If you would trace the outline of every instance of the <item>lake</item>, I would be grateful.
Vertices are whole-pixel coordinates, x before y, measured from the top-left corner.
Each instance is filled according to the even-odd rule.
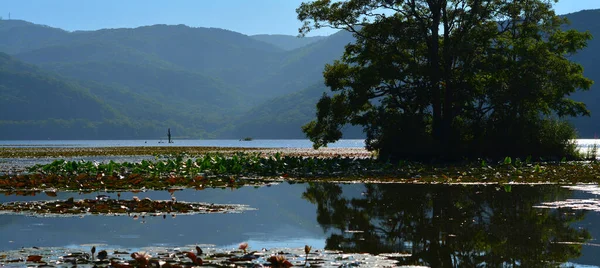
[[[312,143],[308,140],[302,139],[262,140],[258,139],[249,141],[235,140],[176,140],[170,144],[163,140],[0,140],[0,147],[121,147],[144,146],[199,146],[222,147],[262,148],[312,148]],[[331,148],[360,148],[365,146],[363,139],[345,139],[328,145]]]
[[[410,256],[398,259],[398,264],[415,264],[438,267],[449,261],[455,266],[462,267],[477,263],[499,264],[521,263],[525,267],[539,266],[540,262],[559,265],[566,263],[580,267],[597,267],[600,263],[596,239],[600,236],[598,186],[588,186],[581,189],[571,189],[554,185],[515,185],[508,191],[502,187],[475,185],[345,184],[312,183],[301,184],[283,184],[260,187],[244,187],[236,190],[224,189],[186,190],[174,192],[178,201],[236,204],[245,204],[255,209],[233,214],[180,215],[176,217],[147,216],[143,217],[86,215],[82,217],[34,217],[19,215],[0,215],[0,251],[37,247],[57,247],[87,250],[91,246],[132,250],[148,247],[180,247],[188,245],[211,245],[218,248],[235,249],[240,242],[247,242],[253,250],[265,248],[300,248],[310,244],[313,248],[377,254],[384,253],[404,253]],[[116,199],[116,194],[100,192],[85,194],[62,192],[55,197],[39,194],[35,196],[1,196],[0,202],[44,200],[55,200],[94,198],[102,193]],[[167,191],[149,191],[137,193],[122,193],[120,198],[129,199],[135,196],[157,200],[170,199]],[[557,209],[551,207],[568,200],[573,204],[587,203],[587,209]]]
[[[419,265],[433,267],[471,267],[479,264],[510,267],[516,265],[524,267],[600,267],[599,249],[600,225],[600,187],[591,184],[575,187],[552,185],[513,185],[506,187],[495,185],[449,185],[281,183],[269,186],[228,189],[181,190],[173,193],[178,202],[201,202],[221,204],[241,204],[253,208],[240,213],[149,216],[136,215],[122,216],[90,215],[71,217],[58,217],[0,214],[0,265],[3,261],[2,255],[18,254],[22,249],[32,253],[45,248],[89,251],[91,244],[101,248],[122,249],[130,252],[148,248],[193,248],[193,245],[224,250],[234,250],[240,242],[247,242],[252,250],[293,248],[300,251],[305,245],[337,252],[378,254],[399,253],[390,258],[397,265]],[[157,141],[1,141],[0,146],[38,147],[42,146],[69,147],[143,146],[165,146]],[[242,141],[227,140],[193,141],[175,141],[174,146],[267,147],[272,148],[294,147],[307,148],[311,146],[308,140],[264,140]],[[75,192],[58,192],[56,196],[38,193],[34,196],[0,195],[0,203],[16,201],[26,202],[43,200],[94,199],[100,195],[106,195],[113,199],[118,198],[114,192],[79,193]],[[136,193],[121,192],[119,199],[148,198],[154,200],[168,200],[172,197],[168,191],[148,191]],[[364,140],[344,140],[335,146],[350,148],[363,147]],[[584,148],[591,147],[596,140],[583,140],[578,143]],[[356,262],[367,268],[366,262]]]

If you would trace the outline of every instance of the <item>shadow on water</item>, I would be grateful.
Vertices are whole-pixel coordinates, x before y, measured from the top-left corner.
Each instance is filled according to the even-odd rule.
[[[598,265],[594,257],[596,249],[584,245],[600,233],[594,221],[598,219],[598,213],[563,209],[544,209],[537,207],[541,203],[574,198],[593,198],[592,196],[555,185],[517,186],[510,187],[474,185],[466,186],[391,184],[329,184],[325,183],[291,184],[284,183],[270,187],[244,187],[234,190],[224,189],[186,190],[174,192],[178,201],[247,205],[258,210],[232,214],[214,214],[161,217],[94,216],[76,217],[28,217],[20,215],[0,215],[0,251],[37,247],[79,247],[89,251],[89,244],[101,244],[116,248],[140,248],[150,246],[177,247],[187,245],[210,244],[218,248],[231,248],[246,240],[253,249],[270,248],[303,248],[306,243],[317,249],[337,250],[349,253],[405,253],[391,255],[401,265],[423,265],[432,267],[556,267],[570,261]],[[39,194],[35,196],[0,196],[0,202],[17,201],[83,199],[105,194],[114,198],[116,193],[97,192],[85,194],[73,192],[59,192],[55,195]],[[134,197],[162,200],[172,198],[168,191],[150,191],[137,193],[121,193],[119,198],[130,199]]]
[[[585,229],[576,228],[572,225],[584,219],[586,212],[555,209],[537,209],[532,207],[542,202],[569,198],[574,193],[557,186],[523,186],[507,188],[495,186],[402,185],[394,184],[366,184],[360,195],[346,193],[343,186],[332,184],[310,184],[303,194],[303,198],[317,205],[317,220],[324,230],[330,233],[325,245],[327,249],[348,252],[367,252],[375,254],[390,252],[409,253],[402,257],[396,257],[401,265],[426,265],[432,267],[474,267],[481,265],[492,267],[540,267],[557,266],[581,255],[582,244],[591,238]]]

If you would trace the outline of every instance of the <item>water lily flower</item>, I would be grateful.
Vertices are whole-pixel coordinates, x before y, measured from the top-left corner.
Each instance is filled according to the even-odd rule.
[[[195,254],[191,252],[187,252],[186,255],[187,257],[191,259],[193,263],[199,265],[203,265],[203,261],[202,259],[197,257],[196,254]]]
[[[141,267],[146,267],[148,264],[151,257],[151,255],[150,255],[145,252],[135,252],[131,254],[131,256],[140,266]]]
[[[133,196],[133,198],[132,199],[137,202],[141,201],[140,200],[137,196]]]
[[[271,263],[272,267],[281,267],[288,268],[293,266],[293,264],[287,260],[285,256],[283,255],[274,255],[276,256],[272,256],[267,260]]]
[[[307,245],[306,244],[304,250],[307,255],[308,255],[312,248],[311,246]]]
[[[243,251],[245,255],[248,247],[248,243],[246,242],[242,242],[244,243],[240,243],[238,248],[242,250],[243,250]]]
[[[305,245],[304,250],[306,255],[305,262],[305,266],[306,266],[310,265],[308,263],[308,256],[312,248],[311,246],[307,245]]]

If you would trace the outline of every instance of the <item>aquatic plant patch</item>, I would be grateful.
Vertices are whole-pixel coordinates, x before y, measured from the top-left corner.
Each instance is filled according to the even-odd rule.
[[[151,200],[147,198],[141,200],[136,197],[130,200],[115,199],[111,199],[104,195],[102,195],[95,199],[90,199],[74,200],[72,197],[65,201],[56,200],[50,201],[41,201],[11,202],[0,204],[0,214],[21,214],[38,217],[61,216],[105,215],[118,216],[134,216],[141,215],[166,217],[167,215],[192,214],[225,213],[240,213],[244,211],[253,209],[243,205],[227,205],[203,203],[180,202],[175,199],[162,201],[158,200]]]
[[[186,246],[179,248],[151,247],[135,250],[124,248],[104,248],[99,245],[93,247],[94,253],[87,250],[55,247],[49,248],[26,248],[0,253],[0,265],[13,266],[39,265],[93,267],[193,267],[198,266],[221,267],[288,267],[292,266],[327,267],[352,267],[356,266],[373,267],[394,267],[397,261],[393,258],[384,255],[358,254],[345,254],[339,251],[311,250],[308,254],[301,248],[281,248],[263,249],[244,252],[239,249],[227,249]]]
[[[302,181],[370,182],[429,183],[562,183],[568,184],[586,182],[596,183],[600,181],[600,162],[538,162],[505,160],[497,163],[471,162],[452,165],[430,165],[413,162],[384,163],[372,158],[334,157],[327,158],[313,157],[288,156],[278,153],[267,155],[256,153],[238,152],[233,154],[211,153],[194,157],[183,154],[153,161],[145,160],[138,162],[112,162],[104,163],[89,161],[73,161],[57,160],[49,164],[31,166],[26,174],[0,176],[0,190],[44,189],[51,188],[76,191],[95,190],[166,189],[173,187],[198,188],[211,187],[240,187],[246,185],[263,185],[273,180]]]
[[[159,190],[166,190],[176,186],[201,190],[205,188],[238,188],[247,185],[257,186],[269,184],[261,180],[236,178],[228,176],[201,176],[185,177],[173,175],[163,178],[164,177],[147,176],[131,173],[123,175],[119,174],[106,175],[98,174],[87,174],[83,173],[76,175],[37,174],[11,175],[0,176],[0,189],[7,193],[23,193],[20,195],[27,195],[26,191],[33,190],[30,194],[34,195],[37,191],[45,190],[56,191],[54,190],[87,192],[99,190],[146,190],[150,189]]]

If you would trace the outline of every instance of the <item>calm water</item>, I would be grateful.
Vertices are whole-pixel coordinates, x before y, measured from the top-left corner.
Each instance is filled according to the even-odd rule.
[[[105,244],[110,247],[133,249],[148,246],[180,246],[198,244],[212,244],[224,248],[232,248],[240,242],[247,241],[253,249],[280,247],[303,247],[306,243],[316,248],[370,253],[407,252],[413,256],[400,260],[400,264],[419,264],[433,267],[460,266],[472,267],[476,263],[519,263],[526,267],[538,267],[541,262],[599,266],[597,239],[600,235],[600,216],[597,211],[538,208],[547,202],[582,199],[597,206],[599,201],[594,193],[573,190],[558,186],[514,186],[507,192],[503,187],[493,186],[403,185],[397,184],[284,184],[267,187],[246,187],[235,190],[224,189],[186,190],[174,193],[179,201],[244,204],[257,209],[239,214],[210,214],[178,216],[174,218],[150,217],[135,219],[125,216],[86,216],[82,218],[32,217],[16,215],[0,215],[0,251],[18,249],[22,247],[76,247],[89,248],[88,244]],[[49,197],[43,194],[34,197],[2,196],[0,202],[75,198],[94,198],[100,192],[86,195],[75,193],[61,193],[56,197]],[[141,198],[170,199],[169,193],[162,191],[134,194]],[[133,194],[127,193],[120,198],[131,198]]]
[[[150,217],[135,219],[125,216],[92,216],[64,218],[52,217],[31,217],[19,215],[0,215],[0,252],[33,247],[63,247],[89,249],[89,244],[103,244],[111,248],[133,249],[150,246],[173,247],[200,244],[211,244],[221,248],[233,248],[241,242],[247,241],[252,249],[269,248],[298,248],[308,244],[313,248],[372,253],[401,252],[410,253],[411,257],[399,259],[400,264],[417,264],[435,267],[470,267],[483,263],[493,266],[519,264],[523,267],[539,267],[541,262],[580,267],[600,267],[600,211],[599,187],[593,192],[556,186],[514,186],[508,191],[502,187],[494,186],[403,185],[397,184],[283,184],[259,188],[188,190],[175,192],[175,196],[181,201],[238,204],[244,204],[257,209],[239,214],[221,214],[181,215],[174,218]],[[174,144],[161,143],[157,140],[72,141],[0,141],[0,147],[95,147],[118,146],[211,146],[230,147],[309,148],[313,145],[307,140],[176,140]],[[98,192],[93,194],[59,193],[56,198],[40,194],[36,196],[0,196],[0,202],[76,198],[94,198],[99,194],[107,194],[113,197],[117,194]],[[123,193],[121,198],[149,197],[155,200],[170,199],[170,193],[163,191],[140,193]],[[364,140],[343,140],[329,147],[355,148],[364,146]],[[575,209],[555,209],[547,202],[575,200]],[[597,140],[577,140],[581,150],[593,147]]]
[[[254,140],[250,141],[230,140],[176,140],[170,144],[163,140],[0,140],[0,147],[121,147],[144,146],[203,146],[226,147],[241,147],[250,148],[254,147],[263,148],[312,148],[312,144],[310,140],[302,139],[282,139],[280,140]],[[363,139],[346,139],[327,145],[331,148],[360,148],[365,146]]]
[[[170,144],[163,140],[0,140],[0,147],[55,147],[59,148],[70,147],[111,147],[156,146],[195,146],[228,147],[259,148],[312,148],[312,143],[306,139],[288,139],[266,140],[257,139],[252,141],[230,140],[176,140]],[[331,148],[363,148],[365,144],[363,139],[342,139],[337,142],[327,145]],[[596,139],[579,139],[574,141],[576,142],[580,150],[584,153],[592,152],[592,148],[596,148],[600,147],[600,142]],[[598,150],[595,151],[598,155]]]

